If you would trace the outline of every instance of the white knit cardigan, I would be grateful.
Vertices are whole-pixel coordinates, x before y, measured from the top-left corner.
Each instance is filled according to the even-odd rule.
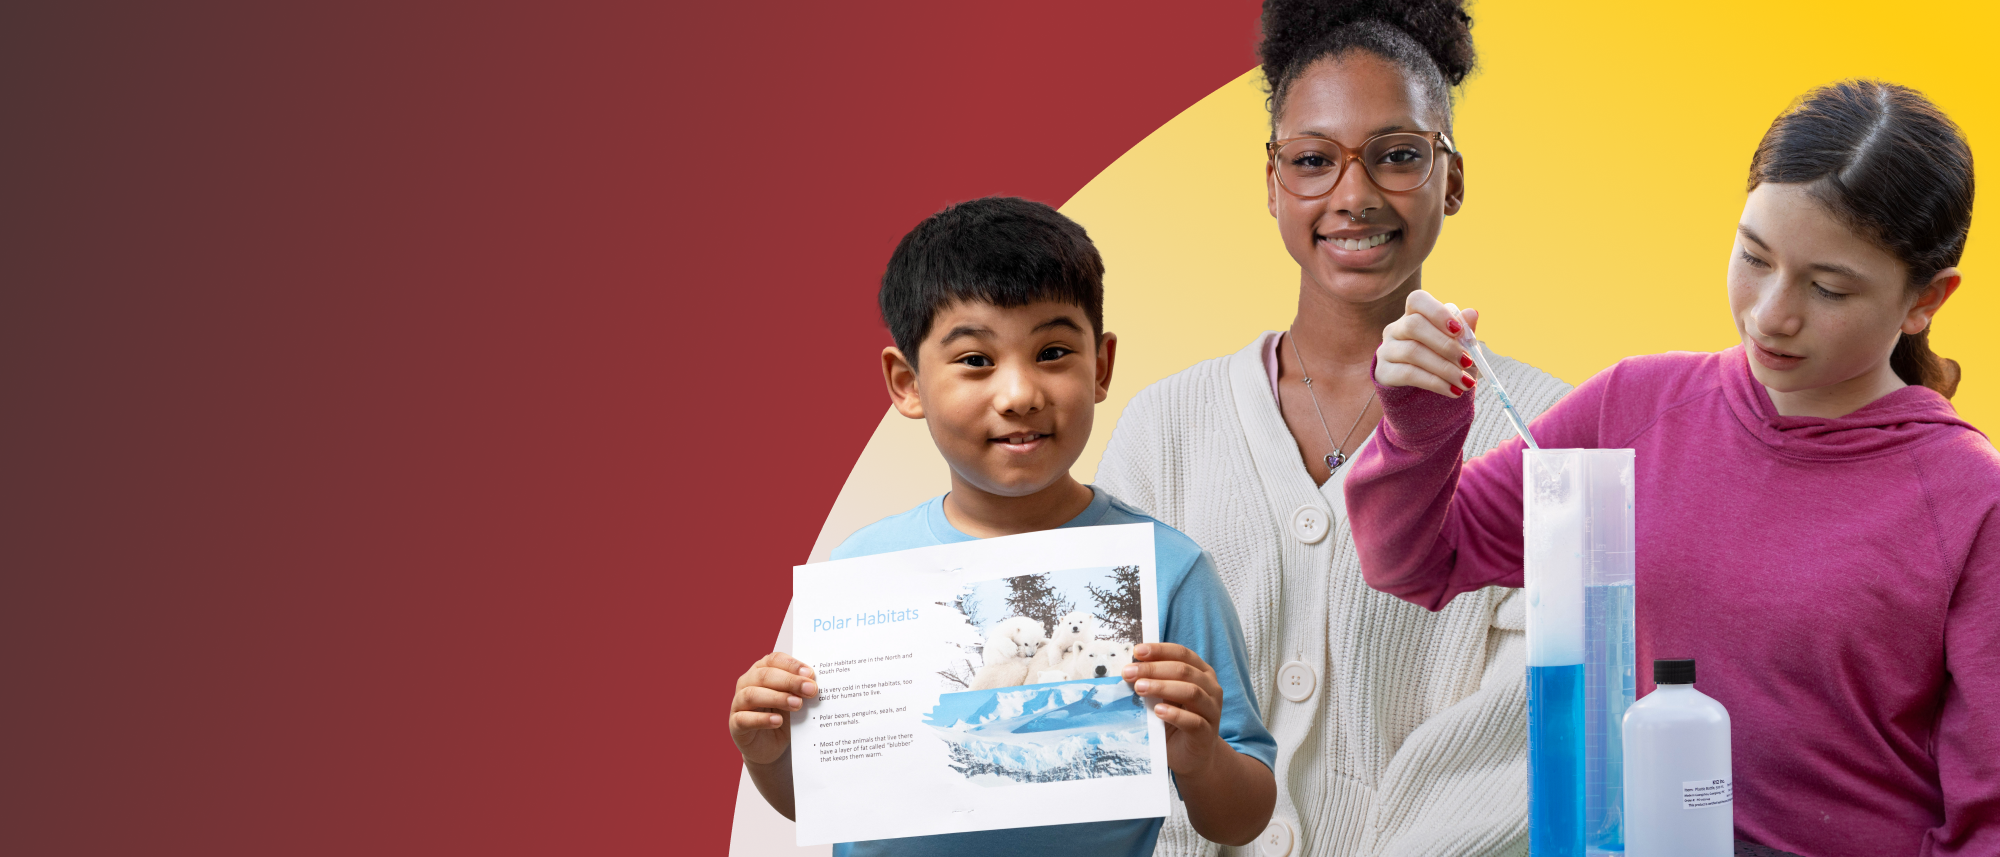
[[[1267,855],[1474,855],[1527,853],[1525,644],[1522,606],[1512,590],[1492,587],[1461,595],[1436,614],[1372,589],[1363,580],[1341,496],[1342,472],[1324,486],[1315,485],[1274,401],[1259,339],[1235,354],[1202,362],[1140,391],[1120,415],[1095,484],[1185,533],[1209,552],[1236,606],[1248,643],[1250,677],[1266,724],[1278,742],[1277,802],[1272,829],[1241,853]],[[1569,391],[1569,385],[1527,365],[1496,355],[1492,365],[1523,414],[1531,419]],[[1496,400],[1481,386],[1465,455],[1481,454],[1513,434]],[[1220,847],[1196,835],[1178,801],[1158,840],[1156,855],[1215,855]],[[1301,703],[1279,694],[1278,670],[1294,659],[1309,665],[1316,676],[1316,690]],[[1295,534],[1293,522],[1303,506],[1317,509],[1335,528],[1314,544]]]

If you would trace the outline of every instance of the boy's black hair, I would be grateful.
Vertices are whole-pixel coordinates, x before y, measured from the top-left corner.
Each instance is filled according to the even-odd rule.
[[[1056,301],[1082,307],[1096,336],[1103,334],[1103,265],[1098,252],[1081,226],[1045,204],[1015,197],[985,197],[950,206],[925,219],[901,239],[889,262],[877,297],[883,317],[898,348],[915,368],[919,343],[927,336],[938,311],[959,301],[978,301],[1002,307],[1016,307],[1039,301]]]

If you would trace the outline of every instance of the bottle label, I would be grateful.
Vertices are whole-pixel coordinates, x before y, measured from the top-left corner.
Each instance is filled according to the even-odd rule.
[[[1682,802],[1685,809],[1699,809],[1730,804],[1733,799],[1733,787],[1732,780],[1728,778],[1710,780],[1684,781],[1682,785]]]

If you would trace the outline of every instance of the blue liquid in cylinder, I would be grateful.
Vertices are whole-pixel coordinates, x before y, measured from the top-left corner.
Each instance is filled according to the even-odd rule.
[[[1530,857],[1584,857],[1585,717],[1585,667],[1581,664],[1528,668]]]
[[[1585,586],[1585,717],[1585,836],[1589,853],[1622,853],[1625,848],[1623,834],[1622,720],[1635,695],[1634,585],[1633,584]]]

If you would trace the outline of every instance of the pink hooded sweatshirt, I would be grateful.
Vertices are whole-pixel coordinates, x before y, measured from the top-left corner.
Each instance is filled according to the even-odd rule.
[[[1716,353],[1674,353],[1628,359],[1595,376],[1535,421],[1531,429],[1542,447],[1636,449],[1636,610],[1639,695],[1652,691],[1649,664],[1659,657],[1695,657],[1699,687],[1731,712],[1736,836],[1811,857],[1913,855],[2000,855],[2000,453],[1931,389],[1910,385],[1838,419],[1779,416],[1739,347]],[[1377,439],[1363,450],[1346,482],[1347,506],[1366,581],[1375,588],[1433,610],[1479,586],[1523,586],[1522,441],[1461,463],[1473,402],[1400,386],[1379,389],[1385,413]]]

